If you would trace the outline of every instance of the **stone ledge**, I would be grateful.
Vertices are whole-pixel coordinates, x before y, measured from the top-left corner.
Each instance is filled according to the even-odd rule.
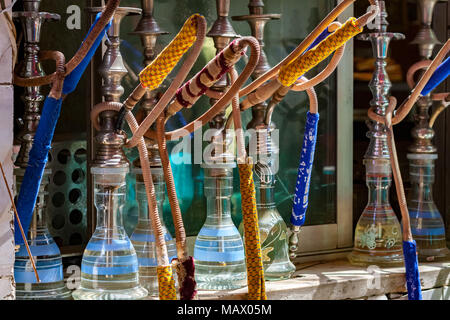
[[[287,280],[266,282],[266,292],[269,300],[333,300],[373,298],[395,294],[391,299],[403,299],[406,293],[404,267],[390,268],[365,268],[353,266],[346,260],[338,260],[324,263],[319,262],[297,265],[297,270],[293,278]],[[423,291],[430,289],[450,286],[450,262],[420,263],[420,275]],[[226,291],[199,291],[199,300],[246,300],[247,286],[238,290]],[[444,299],[450,299],[449,288],[441,288]],[[425,294],[424,299],[434,297],[432,292]]]

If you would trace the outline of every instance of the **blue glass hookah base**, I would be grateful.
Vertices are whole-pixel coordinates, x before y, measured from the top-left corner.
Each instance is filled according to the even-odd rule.
[[[86,274],[95,275],[117,275],[134,273],[138,273],[138,261],[137,256],[134,252],[134,248],[129,240],[110,240],[109,243],[105,240],[101,241],[92,241],[92,238],[86,248],[82,261],[81,272]],[[121,254],[118,252],[126,252],[129,254]],[[89,254],[95,252],[98,254]]]
[[[409,211],[411,222],[411,230],[413,235],[422,236],[436,236],[445,235],[445,228],[442,223],[438,225],[440,226],[434,227],[428,227],[424,228],[423,226],[428,224],[423,221],[429,219],[431,220],[438,220],[439,222],[443,221],[441,219],[440,213],[436,211]],[[421,227],[420,228],[416,227],[414,221],[421,218],[422,222],[420,223]]]
[[[36,257],[36,268],[40,279],[42,283],[47,283],[63,281],[63,267],[58,246],[54,242],[47,245],[31,245],[30,250],[33,257]],[[14,267],[14,276],[16,283],[37,283],[35,274],[30,262],[25,246],[21,246],[15,257],[16,257]]]

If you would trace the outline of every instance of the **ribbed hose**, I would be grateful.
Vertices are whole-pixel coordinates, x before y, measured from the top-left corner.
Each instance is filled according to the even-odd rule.
[[[181,259],[186,257],[186,234],[182,218],[181,211],[176,193],[176,190],[170,162],[167,149],[167,142],[165,138],[165,132],[164,128],[165,122],[165,118],[164,114],[161,114],[156,123],[156,127],[158,147],[163,169],[165,178],[169,201],[172,213],[173,221],[175,226],[177,250],[178,256]]]
[[[171,263],[175,268],[177,272],[179,285],[180,300],[192,300],[196,297],[195,267],[193,258],[187,256],[186,234],[178,199],[177,197],[174,179],[167,149],[167,142],[165,138],[165,115],[162,113],[156,121],[156,132],[159,152],[162,164],[170,206],[176,234],[177,259]]]
[[[155,235],[156,250],[158,267],[158,277],[160,296],[161,300],[176,300],[176,290],[169,259],[165,240],[164,233],[158,212],[155,190],[150,169],[150,164],[148,158],[148,153],[143,136],[141,137],[138,145],[139,155],[141,162],[142,171],[148,202],[150,216]],[[101,112],[109,110],[119,111],[123,104],[116,102],[104,102],[95,106],[91,112],[91,120],[95,128],[98,128],[98,117]],[[139,125],[131,112],[127,112],[126,119],[132,132],[136,131]]]

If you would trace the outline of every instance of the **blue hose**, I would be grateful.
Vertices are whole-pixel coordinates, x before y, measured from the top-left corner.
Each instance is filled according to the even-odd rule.
[[[307,118],[305,126],[304,139],[302,147],[300,162],[298,170],[298,175],[296,185],[292,212],[290,221],[295,226],[301,227],[305,222],[306,213],[308,205],[308,198],[310,186],[311,175],[317,137],[317,130],[319,118],[319,113],[313,114],[307,111]]]
[[[443,81],[449,76],[450,72],[450,57],[448,57],[445,61],[441,63],[430,78],[429,80],[421,92],[421,95],[424,96],[428,94],[434,89]]]

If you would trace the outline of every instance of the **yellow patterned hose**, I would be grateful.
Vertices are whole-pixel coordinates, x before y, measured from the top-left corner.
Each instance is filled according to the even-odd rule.
[[[172,70],[187,50],[192,46],[196,39],[197,29],[197,17],[201,16],[197,14],[194,14],[187,20],[180,31],[172,41],[159,54],[147,67],[143,69],[139,75],[140,81],[142,85],[149,90],[152,90],[158,87]]]
[[[172,271],[172,267],[170,266],[157,266],[157,272],[159,288],[159,296],[160,300],[177,300],[175,282]]]
[[[277,80],[284,86],[289,87],[294,84],[296,80],[318,64],[323,60],[353,37],[362,31],[364,27],[358,27],[356,18],[352,17],[347,20],[345,24],[340,27],[336,31],[321,42],[317,46],[300,56],[290,63],[282,67]]]
[[[257,211],[256,208],[256,198],[252,167],[254,166],[250,164],[238,164],[240,179],[240,186],[242,206],[242,211],[244,227],[244,236],[247,272],[248,292],[248,300],[267,300],[265,289],[264,273],[262,257],[260,237]]]

